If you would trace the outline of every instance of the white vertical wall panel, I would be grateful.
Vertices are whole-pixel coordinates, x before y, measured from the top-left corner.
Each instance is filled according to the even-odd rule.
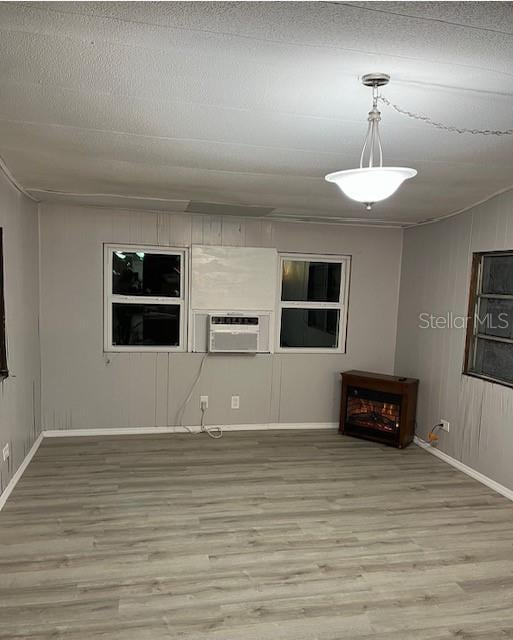
[[[0,173],[0,226],[3,230],[4,268],[4,295],[5,301],[8,365],[11,375],[0,384],[0,447],[10,444],[10,456],[5,462],[0,455],[0,492],[1,494],[18,468],[40,432],[40,351],[38,326],[39,314],[38,217],[37,205],[19,192]]]
[[[210,246],[193,245],[191,251],[191,306],[193,310],[230,310],[273,311],[276,304],[277,286],[277,249],[224,246]]]
[[[398,374],[420,378],[417,430],[420,437],[427,438],[428,430],[443,418],[450,421],[450,433],[440,433],[439,449],[506,486],[513,488],[513,389],[462,375],[466,333],[465,328],[430,329],[421,327],[419,313],[465,318],[467,314],[472,253],[478,251],[513,249],[513,191],[501,195],[466,212],[440,222],[411,229],[405,231],[398,324],[396,370]]]
[[[168,376],[169,360],[168,353],[157,353],[155,360],[155,426],[167,426],[168,392]]]
[[[244,246],[243,225],[240,220],[236,220],[232,221],[228,219],[224,219],[222,227],[222,240],[221,244],[224,246]]]
[[[207,422],[221,424],[284,422],[330,422],[338,420],[339,372],[352,368],[363,368],[387,373],[393,371],[394,361],[402,231],[395,229],[364,228],[275,222],[264,220],[146,212],[59,205],[43,205],[41,209],[41,342],[43,379],[43,422],[47,429],[175,425],[177,412],[188,392],[200,365],[202,354],[184,353],[104,354],[102,350],[103,296],[102,243],[134,243],[189,247],[193,244],[269,248],[275,251],[289,251],[349,254],[353,256],[348,326],[348,350],[346,354],[264,354],[256,356],[224,355],[209,357],[201,380],[184,415],[184,424],[199,424],[199,395],[209,395]],[[232,410],[230,406],[231,395],[240,395],[240,410]]]

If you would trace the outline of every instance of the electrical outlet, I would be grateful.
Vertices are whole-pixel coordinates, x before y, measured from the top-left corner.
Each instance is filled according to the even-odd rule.
[[[440,422],[442,426],[441,427],[442,430],[448,432],[450,431],[450,425],[449,421],[443,419],[442,418]]]
[[[240,407],[240,396],[236,395],[233,395],[231,398],[231,409],[239,409]]]
[[[200,396],[200,408],[203,409],[207,409],[208,407],[208,396]]]
[[[3,461],[5,461],[9,458],[10,454],[10,448],[8,443],[3,447],[2,451],[3,457]]]

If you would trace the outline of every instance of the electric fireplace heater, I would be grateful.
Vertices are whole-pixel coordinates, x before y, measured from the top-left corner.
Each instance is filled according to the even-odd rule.
[[[342,374],[342,394],[340,432],[344,434],[372,440],[401,448],[406,446],[412,441],[414,433],[416,401],[418,381],[414,379],[380,375],[366,372],[351,371]]]

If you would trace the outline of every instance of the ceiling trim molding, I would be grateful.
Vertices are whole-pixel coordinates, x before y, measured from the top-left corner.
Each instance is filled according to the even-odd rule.
[[[22,194],[34,202],[38,203],[40,201],[28,192],[14,176],[9,169],[7,165],[0,155],[0,170],[10,184],[17,190]]]
[[[464,213],[498,196],[513,190],[513,184],[507,187],[497,191],[486,197],[463,208],[442,216],[417,222],[412,222],[396,220],[378,219],[333,217],[333,220],[329,220],[330,216],[320,216],[319,221],[309,216],[291,215],[271,215],[250,217],[254,219],[307,224],[344,225],[364,227],[397,228],[408,229],[440,222]],[[182,200],[158,197],[130,195],[107,193],[79,193],[33,188],[26,190],[15,181],[2,159],[0,157],[0,168],[15,187],[22,193],[35,202],[45,204],[45,202],[31,195],[31,193],[38,193],[73,198],[118,198],[122,200],[134,200],[167,203],[185,202]],[[77,206],[87,206],[99,208],[113,208],[129,210],[133,210],[133,207],[82,203],[76,203]],[[170,213],[182,213],[186,215],[210,215],[208,214],[192,214],[183,209],[177,210],[165,209]],[[239,216],[229,216],[233,218],[239,218]],[[240,215],[240,219],[248,219]],[[65,204],[58,202],[52,203],[53,204]],[[147,212],[153,209],[146,209]]]
[[[184,199],[169,198],[148,196],[144,196],[112,193],[88,193],[68,192],[56,190],[35,188],[28,188],[27,191],[31,193],[38,193],[45,194],[68,197],[101,198],[101,197],[108,198],[116,198],[138,200],[171,203],[184,202]]]
[[[498,196],[513,190],[513,185],[499,190],[490,195],[463,208],[445,215],[435,218],[404,225],[405,229],[437,223],[464,213],[476,207],[489,201]]]
[[[313,217],[290,216],[270,215],[259,219],[269,220],[275,222],[279,222],[301,224],[334,225],[341,226],[370,227],[387,228],[402,229],[406,228],[406,223],[403,221],[388,220],[382,219],[351,218],[333,217],[330,221],[329,217],[324,216],[317,220]]]
[[[310,216],[271,214],[271,215],[249,217],[230,215],[226,217],[243,220],[254,219],[278,222],[327,225],[343,225],[363,227],[398,228],[405,228],[408,223],[404,221],[366,218],[350,218],[323,216],[318,220]],[[154,202],[170,203],[183,202],[183,200],[153,197],[136,196],[108,193],[77,193],[39,189],[30,189],[30,191],[38,193],[73,198],[118,198],[122,200],[136,200]],[[134,207],[120,205],[80,202],[51,201],[37,200],[42,205],[62,206],[71,205],[102,209],[112,209],[133,211]],[[181,208],[177,210],[169,209],[155,209],[147,208],[144,212],[173,213],[178,213],[191,216],[216,217],[206,213],[192,213]],[[218,203],[222,205],[230,203]],[[218,217],[224,217],[221,213]]]

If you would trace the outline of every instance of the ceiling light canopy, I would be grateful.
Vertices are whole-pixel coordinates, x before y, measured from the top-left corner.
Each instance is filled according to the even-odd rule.
[[[368,128],[360,159],[360,168],[339,171],[326,175],[325,179],[336,184],[346,196],[356,201],[364,203],[369,211],[373,204],[389,197],[397,190],[404,181],[415,176],[418,172],[412,168],[383,166],[383,155],[379,127],[381,114],[377,107],[379,95],[379,87],[387,84],[391,78],[387,75],[379,72],[362,76],[362,83],[366,86],[372,87],[373,99],[372,108],[368,115]],[[379,158],[379,164],[375,166],[375,160]],[[365,167],[366,158],[368,153],[368,163]]]

